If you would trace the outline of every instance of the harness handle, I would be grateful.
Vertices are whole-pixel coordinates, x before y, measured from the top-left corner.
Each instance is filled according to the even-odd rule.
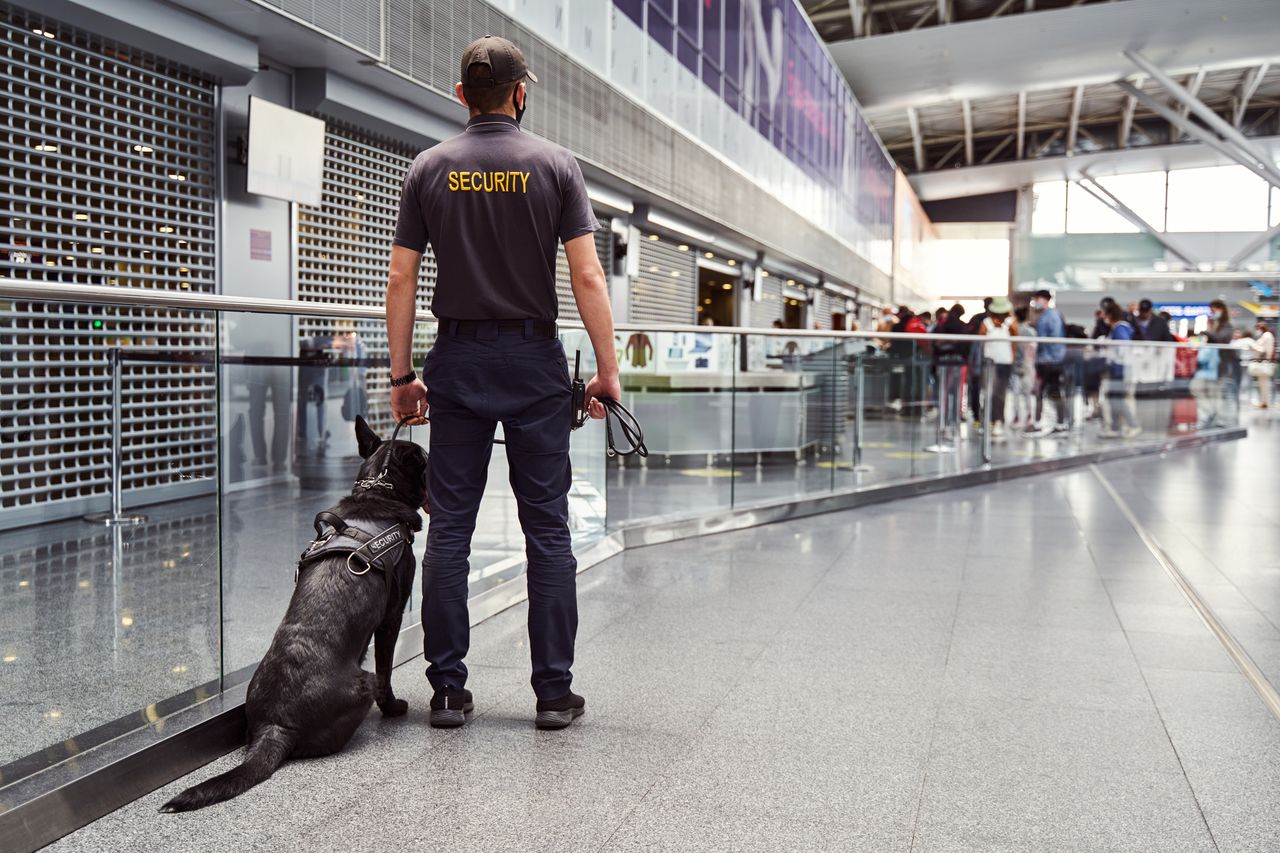
[[[324,536],[324,532],[322,529],[322,524],[326,524],[333,528],[339,534],[345,532],[348,527],[347,523],[340,517],[328,511],[322,511],[316,515],[313,521],[313,526],[318,537]]]

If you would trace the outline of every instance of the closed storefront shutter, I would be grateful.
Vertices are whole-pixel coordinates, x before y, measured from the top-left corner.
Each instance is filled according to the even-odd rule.
[[[0,3],[0,28],[6,47],[0,74],[0,197],[0,275],[24,280],[210,293],[215,290],[215,84],[194,71],[38,15]],[[215,348],[215,320],[211,313],[146,308],[12,301],[0,305],[0,382],[0,528],[70,516],[102,503],[110,491],[109,452],[111,437],[110,350],[115,347],[211,354]],[[122,418],[125,501],[211,491],[216,462],[215,382],[212,365],[159,362],[126,365],[123,374]]]
[[[343,122],[326,118],[322,205],[299,207],[297,298],[303,301],[333,302],[380,307],[384,306],[389,257],[397,219],[402,181],[417,152],[415,147],[369,134]],[[338,321],[316,317],[303,317],[298,320],[299,347],[310,350],[340,334],[356,333],[364,358],[389,357],[385,323],[377,320]],[[388,367],[367,368],[363,374],[370,421],[376,430],[390,430]],[[428,245],[419,273],[418,302],[420,312],[427,310],[436,282],[436,263]],[[428,343],[416,339],[414,352],[420,357]]]
[[[763,279],[761,301],[752,303],[750,309],[751,326],[762,328],[771,327],[774,321],[784,319],[783,287],[781,278],[775,275],[771,275]]]
[[[695,257],[692,251],[681,251],[676,245],[663,240],[646,239],[641,240],[639,252],[640,270],[631,290],[630,321],[638,323],[648,322],[659,323],[690,324],[696,322],[697,274]]]
[[[823,330],[832,330],[832,296],[828,293],[820,290],[815,293],[816,300],[814,306],[816,314],[816,318],[819,324],[819,328]]]

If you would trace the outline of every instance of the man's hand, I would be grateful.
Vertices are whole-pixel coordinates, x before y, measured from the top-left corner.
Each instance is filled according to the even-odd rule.
[[[585,394],[589,416],[595,419],[602,419],[607,415],[604,406],[599,402],[598,397],[607,397],[620,402],[622,394],[619,378],[617,374],[608,376],[597,373],[587,384],[585,388]]]
[[[393,415],[398,423],[406,417],[412,417],[408,425],[420,425],[426,423],[426,417],[428,406],[427,398],[428,391],[421,379],[416,379],[407,385],[391,387],[391,406]]]

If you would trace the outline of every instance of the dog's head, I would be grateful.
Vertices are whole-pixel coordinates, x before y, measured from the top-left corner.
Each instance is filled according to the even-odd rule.
[[[364,461],[360,469],[358,479],[376,478],[385,471],[384,481],[391,483],[389,494],[410,506],[421,507],[424,511],[429,512],[427,496],[428,455],[421,446],[409,441],[384,441],[367,423],[362,416],[357,416],[355,428],[359,453]]]

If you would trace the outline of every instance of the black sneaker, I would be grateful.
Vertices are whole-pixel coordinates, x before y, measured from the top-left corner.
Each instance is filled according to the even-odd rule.
[[[472,693],[467,689],[445,687],[436,690],[431,700],[429,720],[431,726],[438,728],[450,728],[462,726],[466,721],[465,714],[473,711],[474,707]]]
[[[561,729],[569,726],[573,720],[585,713],[585,699],[571,691],[564,696],[554,700],[538,700],[536,707],[537,714],[535,722],[537,729]]]

